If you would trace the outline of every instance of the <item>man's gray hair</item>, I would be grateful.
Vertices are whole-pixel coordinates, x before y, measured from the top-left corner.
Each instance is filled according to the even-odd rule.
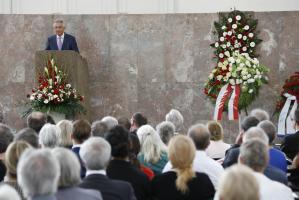
[[[259,108],[255,109],[254,109],[250,112],[250,116],[253,116],[257,118],[260,122],[265,120],[269,120],[270,118],[269,114],[264,110]]]
[[[21,199],[18,193],[14,188],[7,184],[2,184],[0,187],[0,199],[3,200],[21,200]]]
[[[265,143],[265,142],[259,139],[252,139],[247,141],[241,145],[239,158],[241,163],[246,165],[255,171],[259,172],[263,172],[263,171],[266,167],[268,163],[269,158],[268,147]]]
[[[39,136],[39,142],[42,147],[54,148],[54,147],[58,146],[59,140],[58,135],[60,135],[59,131],[60,132],[61,131],[60,128],[55,125],[49,124],[45,124],[40,131]]]
[[[163,142],[163,143],[167,145],[170,139],[174,136],[175,128],[174,124],[168,121],[163,121],[165,122],[162,122],[156,126],[157,133],[158,133],[160,137]]]
[[[267,135],[269,139],[269,145],[272,145],[274,140],[276,137],[276,128],[274,124],[271,121],[267,120],[263,120],[265,121],[261,121],[258,125],[258,127],[264,130],[264,131]]]
[[[175,127],[175,132],[178,132],[183,131],[184,118],[183,117],[181,113],[177,110],[176,109],[172,109],[171,111],[170,109],[170,112],[166,114],[165,119],[165,120],[173,123]]]
[[[188,131],[188,135],[193,141],[195,145],[197,150],[204,150],[209,146],[210,142],[210,134],[208,129],[206,125],[202,124],[198,124],[191,126]]]
[[[116,126],[118,125],[118,120],[115,118],[111,116],[107,116],[103,118],[102,119],[101,121],[105,123],[107,125],[108,129],[109,130],[110,130]]]
[[[104,139],[100,137],[92,137],[85,141],[82,145],[79,153],[81,158],[85,164],[86,168],[90,170],[101,170],[106,169],[111,157],[111,147],[109,143]]]
[[[251,128],[247,131],[245,133],[243,137],[243,141],[245,142],[252,139],[259,139],[267,145],[269,144],[269,139],[267,135],[264,131],[264,130],[258,127],[253,127]]]
[[[52,149],[52,153],[57,160],[58,160],[60,167],[60,175],[58,188],[67,187],[71,187],[75,186],[79,184],[81,180],[80,175],[80,169],[81,167],[78,159],[76,155],[70,150],[65,148],[59,147]]]
[[[60,169],[58,161],[54,157],[49,149],[27,149],[22,155],[19,161],[17,168],[18,179],[17,180],[23,191],[26,198],[30,199],[36,196],[40,196],[54,194],[56,193],[57,189],[58,182],[60,174]]]
[[[108,132],[108,127],[106,123],[102,121],[96,120],[98,121],[94,121],[91,126],[91,132],[92,136],[103,137],[104,137],[107,132]]]
[[[62,25],[65,26],[64,23],[63,19],[55,19],[53,25],[56,23],[64,24]]]

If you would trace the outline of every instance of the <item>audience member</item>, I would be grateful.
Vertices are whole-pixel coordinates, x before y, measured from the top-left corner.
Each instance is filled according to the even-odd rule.
[[[168,143],[170,140],[174,135],[175,131],[175,125],[174,127],[173,123],[167,121],[163,121],[165,122],[162,122],[156,126],[157,133],[158,133],[161,139],[165,145],[168,145]]]
[[[134,191],[132,187],[129,183],[124,181],[116,180],[109,179],[106,175],[106,168],[109,163],[111,155],[111,147],[108,142],[104,139],[99,137],[92,137],[85,141],[80,150],[80,155],[87,169],[86,176],[83,180],[79,185],[82,188],[90,189],[94,189],[100,191],[102,195],[104,200],[135,200],[136,198],[134,194]]]
[[[18,132],[17,133],[14,138],[14,141],[24,141],[31,145],[31,146],[35,148],[39,148],[39,141],[38,134],[31,128],[24,128],[22,129]]]
[[[76,156],[71,150],[59,147],[58,147],[54,149],[53,148],[52,153],[56,159],[57,159],[60,166],[60,174],[58,186],[58,191],[56,195],[57,199],[58,200],[83,200],[81,199],[88,200],[102,200],[102,197],[99,191],[85,189],[78,187],[78,185],[81,181],[80,174],[80,164],[77,157]]]
[[[9,127],[5,125],[0,123],[0,182],[3,181],[4,178],[6,173],[6,168],[4,162],[5,157],[5,153],[7,149],[7,148],[11,142],[12,142],[14,137],[12,132],[11,131],[10,127]]]
[[[40,144],[42,148],[53,148],[57,146],[58,146],[58,135],[59,135],[61,131],[56,125],[50,124],[45,124],[40,131],[39,136],[39,144]]]
[[[48,114],[46,115],[47,119],[47,123],[54,125],[56,125],[56,123],[52,116]]]
[[[91,126],[91,135],[94,137],[100,137],[104,138],[106,133],[108,132],[108,127],[105,122],[97,120],[98,121],[93,122]]]
[[[15,189],[8,185],[1,185],[0,188],[0,199],[3,200],[21,200],[20,196],[19,195]]]
[[[23,191],[25,198],[32,200],[52,200],[56,199],[55,194],[57,190],[58,182],[60,174],[60,170],[59,163],[51,153],[51,151],[47,149],[27,149],[21,156],[17,166],[17,170],[18,178],[17,180]]]
[[[72,130],[73,126],[71,121],[67,120],[62,120],[58,122],[57,127],[61,128],[60,129],[58,136],[58,146],[67,148],[71,149],[72,145],[72,140],[71,136],[72,134]]]
[[[132,185],[135,192],[135,195],[138,200],[145,200],[150,199],[150,184],[148,179],[146,175],[139,169],[130,163],[129,158],[130,144],[129,133],[126,129],[121,126],[116,126],[108,132],[106,136],[106,140],[110,143],[112,151],[112,159],[109,164],[107,168],[107,176],[112,179],[127,181]]]
[[[250,113],[250,116],[254,116],[255,117],[261,122],[265,120],[270,120],[270,116],[269,115],[265,110],[258,108],[257,109],[253,109]]]
[[[210,139],[210,144],[206,150],[207,155],[212,158],[216,160],[221,159],[225,157],[225,153],[231,146],[232,145],[223,142],[223,129],[220,123],[216,121],[209,121],[207,125],[208,128],[211,136]]]
[[[162,173],[162,171],[164,167],[168,161],[168,159],[166,147],[160,138],[157,132],[149,125],[143,125],[138,129],[137,134],[138,137],[140,141],[141,146],[141,150],[138,156],[138,159],[142,165],[143,165],[150,168],[156,175]]]
[[[172,165],[174,169],[173,170],[154,177],[152,181],[152,194],[154,199],[161,200],[171,199],[182,200],[188,199],[189,200],[208,199],[212,199],[214,195],[215,191],[212,183],[207,175],[203,173],[195,172],[192,168],[192,164],[195,157],[195,145],[189,137],[183,135],[179,135],[174,137],[170,140],[169,149],[169,158]]]
[[[223,172],[224,172],[223,168],[220,163],[207,156],[206,152],[205,151],[208,146],[209,146],[210,140],[210,134],[206,126],[202,124],[196,124],[198,125],[191,126],[189,130],[188,131],[188,135],[192,140],[195,145],[196,149],[195,157],[193,163],[193,170],[197,172],[199,172],[207,174],[212,182],[215,188],[217,188],[219,179]],[[171,171],[173,167],[170,162],[168,162],[163,171],[164,172]]]
[[[263,172],[268,164],[269,154],[267,143],[258,139],[250,139],[242,144],[240,151],[239,162],[249,167],[255,171],[254,174],[259,184],[260,192],[260,199],[263,200],[290,200],[294,200],[291,189],[286,186],[278,182],[271,180],[264,175]]]
[[[27,118],[27,127],[31,128],[37,132],[38,134],[39,132],[43,126],[47,123],[47,117],[44,113],[40,112],[32,112]]]
[[[137,134],[137,130],[142,126],[147,124],[148,122],[147,118],[143,115],[141,113],[137,112],[138,113],[134,113],[131,119],[131,124],[130,131],[131,133],[136,135]]]
[[[174,124],[175,128],[175,133],[177,134],[181,133],[181,134],[183,133],[184,125],[184,119],[182,115],[179,111],[175,109],[171,109],[169,113],[167,113],[165,117],[165,121],[168,121]]]
[[[120,117],[118,120],[118,124],[123,127],[127,130],[129,131],[131,127],[131,123],[129,119],[125,117]]]
[[[108,130],[110,130],[116,126],[117,124],[118,126],[118,122],[117,119],[111,116],[107,116],[101,119],[101,121],[105,123],[107,126]]]

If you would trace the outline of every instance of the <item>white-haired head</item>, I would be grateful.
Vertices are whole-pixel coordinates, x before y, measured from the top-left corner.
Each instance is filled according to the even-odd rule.
[[[262,128],[257,127],[253,127],[251,128],[245,132],[244,136],[243,137],[243,142],[250,141],[248,140],[255,139],[259,139],[264,142],[264,143],[268,145],[269,143],[269,138]]]
[[[270,120],[270,116],[269,115],[265,110],[259,108],[255,108],[257,109],[253,109],[250,113],[250,116],[253,116],[257,118],[260,122],[266,120]]]
[[[85,164],[86,168],[90,170],[101,170],[106,169],[111,157],[111,147],[109,143],[104,139],[100,137],[92,137],[87,140],[82,145],[79,153],[81,158]]]
[[[59,141],[58,135],[60,135],[60,128],[55,125],[49,124],[45,124],[40,131],[39,136],[39,143],[41,146],[42,147],[53,148],[57,146]]]
[[[58,161],[54,157],[49,149],[27,149],[22,155],[19,161],[17,168],[18,179],[17,180],[23,191],[25,198],[31,199],[37,196],[52,195],[56,193],[60,174],[60,169]]]
[[[155,130],[154,128],[149,125],[142,125],[137,131],[137,135],[139,139],[141,145],[141,149],[140,153],[144,155],[144,160],[147,162],[154,163],[158,162],[163,152],[166,152],[166,148],[158,134]]]
[[[101,121],[105,123],[107,126],[108,130],[112,130],[111,129],[118,125],[118,120],[115,118],[111,116],[107,116],[101,119]]]
[[[166,114],[165,119],[167,121],[169,121],[173,123],[175,127],[175,131],[177,132],[181,132],[183,129],[184,119],[182,115],[178,110],[174,109],[173,109],[171,110],[170,111],[170,112]]]
[[[59,147],[52,149],[52,153],[57,160],[58,160],[60,167],[60,175],[58,188],[72,187],[75,186],[79,184],[81,180],[80,175],[80,169],[81,167],[78,159],[76,155],[70,150],[65,148]]]
[[[60,120],[56,126],[60,128],[60,131],[58,133],[58,145],[62,147],[67,147],[72,146],[73,142],[71,137],[73,128],[72,122],[68,120]]]
[[[21,200],[20,196],[19,195],[16,190],[7,184],[2,184],[0,187],[0,199],[3,200]]]

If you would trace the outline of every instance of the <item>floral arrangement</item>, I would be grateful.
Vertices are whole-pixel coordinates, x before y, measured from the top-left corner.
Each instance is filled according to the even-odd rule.
[[[49,112],[56,112],[67,115],[73,115],[77,113],[86,113],[85,109],[80,102],[84,101],[84,96],[82,96],[75,90],[77,89],[72,88],[71,84],[67,83],[67,76],[62,70],[57,67],[53,58],[48,60],[47,65],[44,69],[39,75],[38,80],[38,86],[32,89],[31,94],[26,95],[29,99],[30,108],[24,113],[24,117],[25,116],[34,111]]]
[[[281,93],[279,98],[276,103],[276,106],[275,113],[279,113],[283,107],[287,99],[288,98],[284,95],[287,94],[288,94],[295,97],[298,103],[299,101],[299,72],[296,72],[287,79],[285,81],[284,85],[283,85]]]
[[[215,34],[218,35],[218,40],[210,46],[215,49],[214,52],[215,56],[214,57],[217,63],[205,84],[204,92],[213,102],[217,104],[217,99],[222,88],[227,85],[234,88],[240,88],[240,92],[235,95],[239,95],[236,99],[234,107],[237,107],[239,111],[243,109],[247,112],[246,109],[253,101],[256,97],[262,84],[267,83],[267,79],[266,74],[269,70],[258,61],[256,51],[256,47],[262,40],[258,39],[256,29],[258,21],[257,19],[253,19],[250,15],[239,11],[233,11],[227,14],[219,14],[219,22],[214,23],[216,30]],[[227,108],[227,103],[223,106]]]

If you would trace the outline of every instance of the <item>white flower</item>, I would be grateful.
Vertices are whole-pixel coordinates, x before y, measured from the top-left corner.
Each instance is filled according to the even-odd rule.
[[[235,44],[234,47],[235,48],[239,48],[239,44]]]
[[[228,60],[230,63],[235,63],[235,61],[234,57],[229,57]]]
[[[251,42],[250,45],[250,47],[255,47],[255,43],[253,42]]]
[[[225,57],[224,56],[223,53],[220,53],[219,56],[221,58]]]
[[[244,80],[238,79],[236,80],[236,84],[241,84],[243,81]]]
[[[213,45],[217,48],[219,47],[219,43],[217,42]]]
[[[251,67],[251,64],[247,59],[245,63],[248,67]]]
[[[213,69],[212,72],[212,73],[216,73],[217,71],[217,69]]]
[[[223,32],[223,36],[224,38],[227,34],[227,32]]]
[[[246,70],[242,70],[241,73],[242,76],[246,77],[247,75],[247,71]]]
[[[220,41],[223,42],[224,41],[224,37],[220,37]]]
[[[251,39],[254,35],[253,33],[249,33],[248,35]]]
[[[227,78],[231,77],[231,73],[229,71],[226,75]]]
[[[32,94],[30,97],[31,102],[32,101],[36,99],[35,98]]]
[[[231,85],[235,85],[235,80],[234,79],[230,79],[229,81]]]
[[[240,39],[242,38],[242,34],[238,34],[237,38],[238,36],[238,39]]]
[[[227,67],[223,65],[222,68],[222,70],[227,70]]]
[[[54,64],[54,59],[52,57],[51,62],[52,67]]]
[[[254,64],[258,65],[259,64],[259,60],[256,58],[254,58],[253,61]]]
[[[49,100],[45,99],[47,100],[44,100],[44,103],[47,104],[49,103]]]
[[[259,70],[256,70],[256,74],[259,75],[261,74]]]
[[[237,59],[236,62],[237,63],[239,64],[241,61],[240,59]]]
[[[221,69],[223,65],[220,61],[218,64],[219,69],[220,67]]]
[[[248,93],[252,93],[253,91],[253,89],[249,89]]]
[[[230,66],[229,69],[230,73],[232,70],[232,66]]]
[[[228,57],[230,57],[230,55],[229,51],[225,51],[224,54]]]
[[[226,44],[227,47],[230,47],[231,45],[230,41],[229,43],[228,41]]]
[[[63,96],[63,94],[60,94],[61,99]]]
[[[234,29],[238,28],[237,27],[237,24],[233,24],[232,27]]]
[[[70,84],[66,84],[66,87],[69,88],[72,86]]]
[[[249,26],[247,25],[245,26],[244,27],[245,30],[249,30]]]
[[[232,31],[228,31],[227,35],[228,34],[230,37],[232,35]]]
[[[244,41],[247,40],[247,36],[243,36],[243,39]]]
[[[237,15],[236,18],[236,20],[239,20],[237,21],[241,20],[241,16],[239,15]]]
[[[226,60],[222,63],[227,66],[228,65],[228,61]]]
[[[224,49],[226,49],[226,45],[224,44],[223,44],[220,46]]]
[[[242,49],[243,51],[247,51],[247,47],[243,47]]]
[[[220,80],[224,77],[222,75],[218,75],[217,78],[217,80]]]
[[[248,83],[254,83],[256,81],[252,78],[250,78],[249,80],[248,78]]]
[[[232,18],[228,18],[228,22],[231,23],[232,22]]]
[[[222,30],[225,30],[226,28],[226,26],[222,26]]]
[[[209,79],[213,79],[214,75],[212,73],[209,75]]]
[[[247,77],[248,79],[251,78],[251,74],[248,74]]]

